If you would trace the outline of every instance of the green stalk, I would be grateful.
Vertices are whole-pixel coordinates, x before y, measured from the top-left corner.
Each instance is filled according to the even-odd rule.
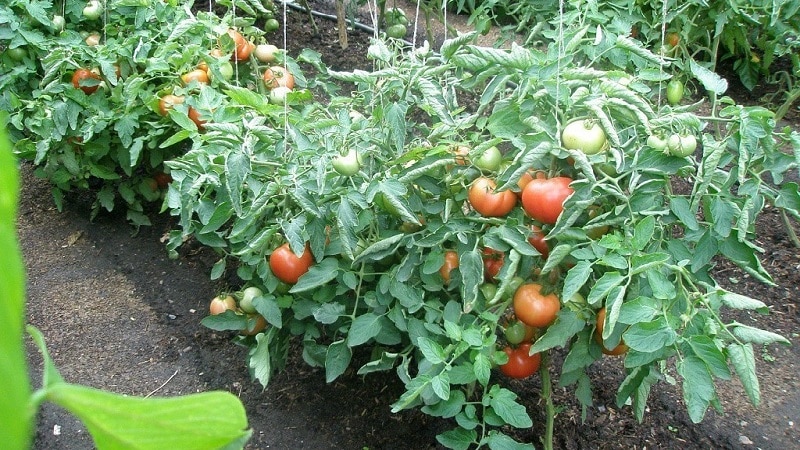
[[[553,436],[555,412],[552,396],[552,391],[551,380],[549,371],[550,363],[549,351],[542,351],[541,356],[540,375],[542,383],[542,397],[546,403],[546,429],[543,441],[543,446],[544,450],[553,450]]]

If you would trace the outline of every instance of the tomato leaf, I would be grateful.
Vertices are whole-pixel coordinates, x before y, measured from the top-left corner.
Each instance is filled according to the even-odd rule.
[[[262,295],[254,298],[253,301],[253,305],[258,313],[264,317],[268,323],[277,328],[281,328],[283,324],[281,309],[280,309],[274,296],[272,295]]]
[[[504,434],[500,431],[492,430],[488,434],[485,440],[491,450],[534,450],[533,444],[517,442],[509,436]]]
[[[425,358],[434,365],[446,362],[447,359],[447,355],[442,347],[436,342],[426,337],[419,337],[417,340],[417,345]]]
[[[728,82],[717,74],[702,66],[692,59],[689,60],[691,74],[700,81],[707,90],[717,95],[722,95],[728,88]]]
[[[487,386],[491,375],[492,364],[489,357],[481,353],[476,355],[474,360],[473,371],[476,378],[479,383],[483,386]]]
[[[252,432],[247,429],[247,420],[243,406],[237,397],[227,392],[209,392],[169,398],[142,398],[110,393],[92,388],[63,383],[59,383],[48,389],[47,398],[80,418],[91,434],[98,449],[128,448],[133,449],[217,449],[236,442],[244,444]]]
[[[757,378],[753,346],[749,343],[745,344],[731,343],[726,348],[730,361],[742,383],[750,401],[754,406],[758,406],[760,402],[760,389],[758,377]]]
[[[723,304],[731,308],[743,310],[755,310],[762,314],[769,314],[769,309],[763,302],[743,295],[726,291],[720,293],[719,297]]]
[[[614,288],[619,286],[625,279],[619,272],[614,271],[604,273],[595,283],[588,294],[587,301],[590,305],[595,306],[602,305],[602,302]]]
[[[232,310],[228,310],[223,313],[216,315],[211,315],[204,317],[201,321],[202,325],[216,331],[241,330],[247,328],[247,320],[246,315],[238,314]]]
[[[449,418],[454,417],[459,414],[466,403],[466,398],[464,392],[460,390],[452,390],[447,399],[433,404],[424,406],[421,410],[425,413],[436,417]],[[452,378],[450,382],[452,384]]]
[[[451,392],[450,387],[450,382],[449,377],[447,371],[443,371],[438,374],[432,378],[431,382],[431,386],[434,393],[442,400],[448,400]]]
[[[483,262],[480,252],[476,248],[471,251],[463,252],[459,255],[459,270],[462,279],[461,288],[463,307],[463,313],[470,313],[478,299],[479,288],[483,278]]]
[[[347,345],[344,340],[339,340],[328,346],[325,358],[326,382],[330,383],[343,374],[349,365],[352,357],[352,350]]]
[[[448,449],[457,450],[468,450],[477,439],[477,432],[473,429],[466,429],[461,426],[458,427],[435,436],[437,441]]]
[[[632,349],[640,352],[647,353],[654,352],[664,347],[668,347],[675,343],[677,336],[676,332],[670,327],[665,318],[662,316],[653,321],[637,323],[630,326],[624,334],[624,342]],[[606,330],[604,329],[604,336]]]
[[[695,423],[701,422],[712,400],[716,400],[716,394],[711,374],[703,361],[696,356],[690,355],[677,363],[677,370],[683,379],[682,385],[683,389],[683,397],[691,420]]]
[[[427,387],[431,379],[430,375],[425,374],[421,374],[409,381],[406,385],[406,390],[396,402],[392,406],[392,413],[396,413],[409,407],[416,403],[418,397]]]
[[[790,341],[779,334],[734,322],[732,325],[733,327],[731,331],[734,336],[743,341],[750,343],[762,345],[766,345],[774,343],[780,343],[786,345],[791,345]]]
[[[381,316],[376,315],[372,313],[366,313],[359,316],[354,319],[347,335],[347,346],[354,347],[363,344],[379,334],[381,330],[381,324],[380,320]]]
[[[592,263],[589,261],[578,261],[567,273],[564,282],[561,298],[567,300],[571,299],[584,285],[587,281],[592,273]]]
[[[324,259],[319,263],[311,266],[307,272],[299,278],[297,283],[288,291],[291,293],[299,293],[308,291],[320,287],[333,280],[337,277],[339,271],[337,258],[330,257]]]
[[[578,317],[572,310],[563,309],[559,311],[555,322],[547,328],[547,330],[531,347],[530,352],[531,354],[544,351],[557,346],[564,347],[569,340],[584,328],[585,322]]]
[[[489,392],[490,400],[489,404],[496,414],[506,423],[517,428],[527,428],[533,425],[532,421],[524,406],[516,402],[517,396],[515,393],[507,389],[494,385]]]
[[[694,355],[704,361],[713,376],[724,380],[728,380],[732,377],[727,364],[725,356],[710,336],[691,336],[686,342]]]

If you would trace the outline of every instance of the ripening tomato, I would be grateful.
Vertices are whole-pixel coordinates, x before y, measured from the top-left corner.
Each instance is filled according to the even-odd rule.
[[[259,314],[247,314],[247,324],[246,328],[241,330],[240,334],[247,336],[253,336],[259,333],[265,329],[267,325],[265,318]]]
[[[209,79],[208,75],[206,71],[201,69],[195,69],[181,75],[181,79],[184,85],[188,85],[193,82],[196,82],[200,84],[209,84]]]
[[[291,73],[287,68],[280,66],[273,66],[267,69],[266,69],[263,75],[263,79],[267,89],[272,89],[278,87],[285,87],[289,89],[293,89],[295,84],[294,76]]]
[[[594,339],[601,347],[601,351],[605,354],[615,356],[622,355],[628,351],[628,347],[621,339],[619,344],[614,349],[607,349],[604,345],[602,336],[605,323],[606,312],[605,307],[599,310],[597,315],[596,330],[595,328]]]
[[[247,60],[255,48],[255,45],[242,36],[239,32],[233,29],[229,29],[227,33],[234,42],[234,50],[230,60],[236,62]]]
[[[516,345],[527,342],[532,342],[536,336],[536,328],[530,326],[518,320],[514,320],[508,323],[504,331],[504,335],[508,343],[512,345]]]
[[[445,286],[449,284],[451,278],[451,274],[452,270],[459,267],[459,258],[457,252],[451,250],[444,253],[445,260],[442,266],[440,267],[439,272],[444,281]]]
[[[471,206],[480,214],[487,217],[503,217],[510,213],[513,209],[517,202],[517,197],[515,193],[509,190],[496,192],[496,181],[485,177],[478,177],[470,187],[468,194],[468,199]]]
[[[597,154],[607,148],[607,138],[605,133],[601,126],[594,120],[580,119],[571,122],[567,124],[562,132],[562,143],[565,149],[579,150],[588,155]]]
[[[270,63],[276,61],[276,54],[279,50],[277,46],[270,44],[257,44],[253,52],[254,56],[261,62],[266,63]]]
[[[501,365],[500,369],[503,374],[511,378],[520,379],[526,378],[534,374],[539,369],[541,358],[539,353],[530,354],[531,343],[523,343],[516,348],[506,347],[503,351],[508,355],[509,361],[505,364]]]
[[[206,121],[200,118],[200,114],[194,107],[189,107],[187,112],[189,119],[193,121],[196,125],[199,130],[203,130],[205,125]]]
[[[503,267],[505,254],[501,252],[488,247],[483,247],[483,254],[484,274],[486,282],[491,282],[499,273]]]
[[[534,219],[545,224],[555,224],[563,209],[563,203],[575,191],[569,186],[573,179],[566,177],[555,177],[547,179],[535,179],[528,183],[522,193],[522,200],[523,208],[528,215]]]
[[[452,153],[454,154],[454,158],[457,165],[465,165],[469,164],[470,159],[469,158],[469,148],[460,144],[452,149]]]
[[[557,314],[560,309],[560,301],[556,295],[552,293],[546,295],[542,293],[542,285],[535,283],[524,284],[517,289],[513,298],[513,306],[516,317],[524,323],[533,327],[542,328],[547,327],[555,321]]]
[[[232,296],[228,295],[224,297],[218,296],[212,299],[209,306],[209,310],[211,315],[216,315],[221,314],[228,310],[236,310],[236,301]]]
[[[549,247],[547,243],[545,238],[545,234],[539,226],[533,225],[531,226],[532,234],[528,238],[528,242],[541,254],[542,258],[547,259],[549,252]]]
[[[679,44],[680,40],[680,38],[679,34],[674,32],[671,32],[666,35],[666,40],[667,44],[671,47],[675,47]]]
[[[168,116],[169,110],[173,109],[175,105],[184,103],[184,97],[171,94],[166,94],[160,98],[159,103],[159,113],[163,116]]]
[[[97,91],[101,79],[100,75],[86,68],[79,68],[74,72],[71,80],[74,87],[82,90],[85,94],[89,95]],[[97,80],[88,82],[85,80]]]
[[[270,268],[277,278],[282,281],[289,284],[295,284],[302,275],[306,273],[314,262],[313,256],[307,243],[303,254],[299,257],[293,253],[288,243],[284,243],[273,251],[269,259],[269,264]]]

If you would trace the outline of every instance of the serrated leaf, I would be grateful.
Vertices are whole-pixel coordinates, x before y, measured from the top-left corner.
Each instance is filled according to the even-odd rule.
[[[517,428],[527,428],[533,425],[532,420],[528,414],[524,406],[516,402],[517,395],[513,392],[503,387],[498,389],[493,389],[491,394],[490,405],[496,414],[506,423]]]
[[[437,441],[448,449],[457,450],[468,450],[472,444],[477,440],[477,432],[473,429],[469,430],[459,427],[440,434],[435,437]]]
[[[247,324],[247,320],[246,315],[238,314],[231,310],[228,310],[223,313],[215,315],[210,315],[203,318],[200,323],[204,326],[216,331],[228,331],[233,330],[238,331],[246,328]]]
[[[731,292],[726,292],[721,293],[720,298],[723,304],[731,308],[743,310],[755,310],[763,314],[769,314],[769,309],[763,302],[746,296]]]
[[[431,387],[434,392],[440,399],[445,401],[449,399],[450,395],[450,383],[448,374],[445,370],[432,378],[431,383]]]
[[[677,334],[668,324],[664,317],[660,317],[654,321],[632,324],[624,334],[624,341],[630,348],[640,352],[647,353],[654,352],[664,347],[670,346],[677,340]]]
[[[533,444],[523,443],[518,442],[509,436],[506,435],[499,431],[491,430],[485,441],[491,450],[534,450]]]
[[[561,297],[563,299],[571,299],[586,283],[592,273],[592,262],[580,260],[575,265],[575,266],[569,269],[564,280],[564,286]]]
[[[439,364],[444,362],[447,360],[447,356],[443,348],[436,342],[426,337],[419,337],[417,340],[417,345],[424,356],[431,364]]]
[[[728,82],[717,74],[700,65],[692,59],[689,60],[690,66],[690,70],[694,77],[698,79],[703,85],[705,89],[719,96],[728,90]]]
[[[353,320],[347,336],[347,340],[348,346],[353,347],[363,344],[379,334],[381,330],[381,324],[380,320],[381,316],[376,315],[372,313],[366,313]]]
[[[743,341],[750,343],[762,345],[766,345],[774,343],[779,343],[787,345],[791,345],[790,341],[781,335],[768,331],[753,327],[738,323],[734,323],[731,331],[734,336]]]

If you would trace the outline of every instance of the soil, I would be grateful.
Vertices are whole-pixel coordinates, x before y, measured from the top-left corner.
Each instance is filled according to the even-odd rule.
[[[455,426],[452,422],[429,417],[415,410],[392,415],[390,406],[404,390],[393,372],[360,377],[351,371],[327,385],[322,371],[308,367],[297,353],[265,390],[250,378],[245,363],[246,349],[232,345],[229,334],[214,332],[200,325],[209,301],[223,286],[210,282],[208,275],[215,258],[206,248],[186,248],[177,260],[169,259],[160,238],[175,226],[170,217],[151,213],[153,225],[135,232],[120,214],[101,215],[90,222],[88,201],[80,196],[69,196],[63,212],[55,210],[47,183],[33,177],[31,166],[23,165],[23,186],[19,224],[19,233],[28,271],[28,321],[43,332],[55,362],[66,380],[130,395],[175,395],[218,389],[236,393],[244,403],[253,433],[248,449],[416,449],[439,448],[434,436]],[[792,246],[778,212],[769,208],[756,223],[765,265],[775,278],[776,286],[766,286],[728,265],[721,264],[716,276],[733,290],[767,302],[772,312],[767,316],[744,313],[735,316],[739,321],[778,332],[792,341],[792,347],[774,346],[757,350],[757,369],[761,380],[762,402],[758,408],[750,406],[738,381],[717,383],[725,415],[710,411],[701,424],[691,424],[683,404],[680,387],[663,382],[654,386],[643,423],[636,423],[629,408],[616,408],[614,397],[624,373],[620,359],[607,358],[591,368],[595,405],[589,409],[584,423],[572,388],[555,388],[555,402],[562,408],[555,425],[555,449],[795,449],[800,441],[800,380],[797,375],[800,352],[800,317],[797,306],[800,292],[800,251]],[[351,31],[348,50],[340,48],[334,22],[316,19],[322,35],[314,36],[306,16],[289,10],[287,19],[288,51],[295,54],[304,48],[314,48],[336,69],[364,68],[368,34]],[[38,419],[35,449],[91,449],[91,437],[79,421],[55,406],[45,405]],[[538,379],[510,383],[534,418],[534,428],[514,432],[516,437],[538,445],[545,426]],[[34,385],[40,384],[41,357],[29,346]],[[321,2],[311,2],[315,9],[333,11]]]

